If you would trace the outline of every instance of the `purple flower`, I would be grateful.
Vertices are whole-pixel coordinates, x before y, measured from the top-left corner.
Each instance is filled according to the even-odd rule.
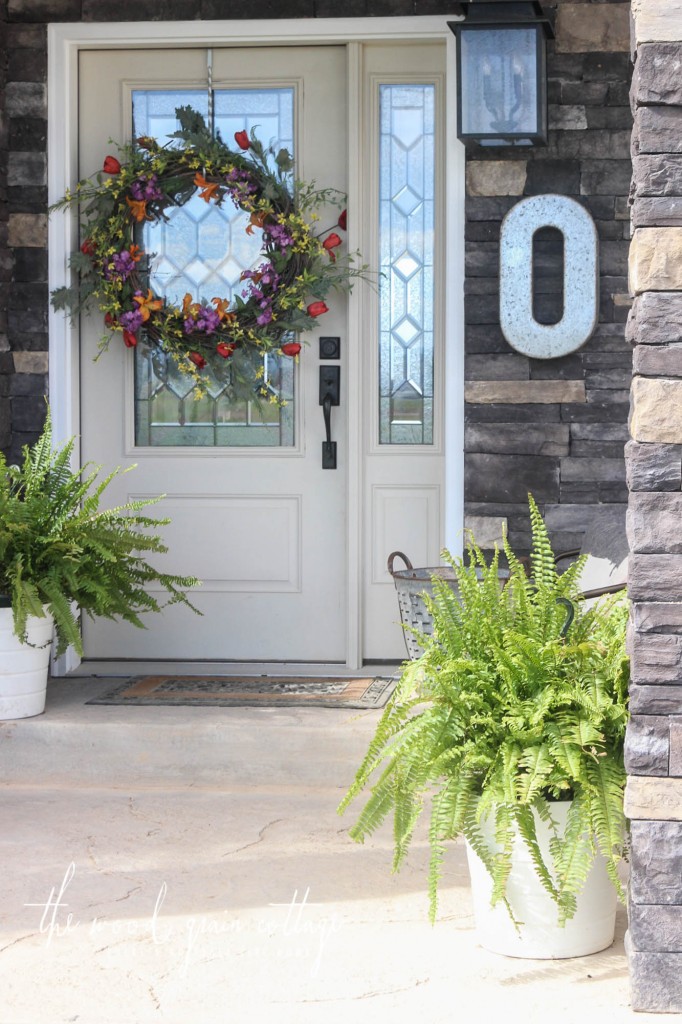
[[[272,308],[268,305],[261,314],[257,317],[257,322],[259,326],[264,326],[271,322],[273,318]]]
[[[236,168],[232,168],[225,178],[227,187],[227,191],[235,205],[239,206],[245,198],[258,192],[258,187],[249,171]]]
[[[268,226],[265,233],[267,238],[280,248],[280,251],[284,252],[293,245],[294,239],[283,225],[277,223]]]
[[[155,173],[149,176],[141,176],[132,183],[130,187],[130,192],[134,200],[149,202],[163,198],[163,192],[158,186],[158,177]]]
[[[201,306],[194,315],[185,318],[183,328],[185,333],[188,334],[198,331],[210,334],[214,332],[218,329],[220,322],[220,318],[217,311],[207,306]]]
[[[249,281],[248,288],[241,293],[243,297],[256,299],[262,306],[271,301],[279,287],[281,278],[270,263],[264,263],[255,270],[242,272],[242,280]],[[269,292],[269,296],[265,294]]]
[[[126,311],[119,316],[119,323],[124,329],[134,333],[140,328],[143,322],[142,313],[138,310],[131,311]]]
[[[114,255],[104,268],[104,275],[107,280],[115,280],[126,281],[135,267],[135,261],[128,250],[124,250]]]

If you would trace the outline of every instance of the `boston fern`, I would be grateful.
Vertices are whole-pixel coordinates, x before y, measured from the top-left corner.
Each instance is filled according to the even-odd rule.
[[[624,898],[616,868],[625,851],[623,746],[627,717],[628,660],[625,653],[626,601],[619,593],[592,605],[579,597],[578,583],[584,557],[559,576],[543,519],[529,495],[532,541],[530,574],[504,541],[510,576],[504,588],[498,578],[498,553],[489,566],[476,544],[468,545],[468,564],[445,555],[456,574],[459,594],[434,577],[434,599],[428,601],[434,624],[434,637],[418,636],[426,650],[418,660],[406,666],[340,811],[370,785],[372,794],[349,835],[359,842],[375,831],[392,811],[394,826],[394,871],[403,863],[417,821],[428,798],[430,806],[430,917],[435,920],[438,887],[446,843],[463,834],[484,863],[493,880],[492,903],[503,902],[514,917],[506,896],[515,834],[526,844],[542,884],[556,904],[559,924],[571,917],[595,856],[602,853],[617,893]],[[552,820],[552,802],[572,800],[563,836]],[[537,836],[538,818],[552,826],[549,857],[542,855]],[[479,822],[491,815],[497,848],[492,852],[483,840]]]
[[[0,595],[12,606],[15,632],[25,643],[28,615],[44,616],[43,605],[54,618],[58,656],[71,644],[82,655],[82,641],[77,617],[78,608],[92,617],[120,618],[141,627],[140,613],[158,611],[164,606],[146,589],[149,585],[166,590],[169,604],[180,602],[192,607],[183,590],[197,585],[197,579],[160,573],[147,563],[144,556],[167,551],[157,534],[148,532],[169,521],[141,515],[141,510],[156,499],[134,501],[113,509],[100,509],[100,500],[109,483],[122,471],[117,469],[98,481],[99,466],[74,473],[70,466],[74,445],[74,438],[54,452],[49,414],[43,433],[34,446],[24,448],[21,466],[9,466],[0,452]]]

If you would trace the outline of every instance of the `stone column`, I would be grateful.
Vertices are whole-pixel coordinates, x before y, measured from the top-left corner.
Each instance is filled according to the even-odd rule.
[[[627,328],[634,350],[630,429],[632,439],[626,448],[629,493],[628,534],[630,543],[629,592],[632,603],[630,646],[632,659],[631,718],[626,743],[627,790],[626,811],[632,822],[632,852],[628,935],[626,939],[631,974],[632,1004],[636,1011],[682,1012],[682,240],[682,5],[665,0],[633,0],[633,36],[636,58],[631,98],[634,116],[632,214],[634,232],[630,254],[630,288],[635,297]]]

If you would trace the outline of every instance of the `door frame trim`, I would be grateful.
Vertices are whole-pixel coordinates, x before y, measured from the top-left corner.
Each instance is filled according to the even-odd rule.
[[[349,68],[359,72],[362,42],[397,43],[439,41],[446,43],[445,150],[446,215],[445,280],[463,285],[445,288],[445,484],[443,542],[455,555],[462,550],[463,524],[464,342],[464,147],[456,137],[455,40],[445,15],[372,18],[66,23],[48,24],[48,202],[55,203],[78,177],[78,59],[80,49],[148,49],[212,47],[220,37],[238,46],[258,45],[347,44]],[[349,396],[347,577],[348,589],[347,667],[356,669],[362,664],[361,607],[363,495],[362,491],[363,443],[359,393]],[[49,347],[49,390],[55,445],[80,433],[78,328],[50,306],[48,313]],[[50,292],[67,282],[67,259],[79,239],[76,213],[67,210],[48,217],[48,278]],[[350,75],[349,113],[350,176],[348,194],[351,207],[361,196],[358,166],[358,112],[362,103],[359,74]],[[349,331],[359,332],[362,314],[358,288],[349,297]],[[79,660],[72,649],[52,666],[54,674],[61,675],[78,667]],[[350,252],[359,247],[351,219],[348,242]],[[80,460],[79,444],[75,445],[74,460]]]

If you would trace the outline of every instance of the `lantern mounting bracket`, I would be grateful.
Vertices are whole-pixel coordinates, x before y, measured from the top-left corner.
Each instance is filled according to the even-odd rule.
[[[555,10],[545,11],[538,0],[462,0],[452,6],[453,13],[460,15],[465,19],[467,24],[486,23],[497,21],[512,21],[518,24],[526,22],[542,25],[546,38],[555,38],[554,26]],[[448,22],[448,26],[454,34],[462,22]]]

